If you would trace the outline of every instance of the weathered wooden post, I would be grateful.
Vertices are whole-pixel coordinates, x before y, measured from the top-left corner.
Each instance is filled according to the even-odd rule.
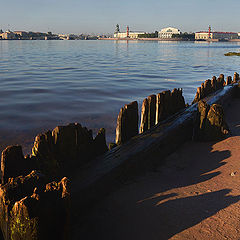
[[[233,79],[233,83],[236,83],[239,79],[239,74],[236,72],[235,71]]]
[[[198,87],[197,90],[195,97],[192,103],[193,104],[197,102],[201,99],[202,99],[202,94],[201,87]]]
[[[170,110],[169,115],[171,115],[178,111],[178,89],[174,88],[171,93],[171,108],[168,110]]]
[[[223,74],[220,74],[218,79],[217,80],[217,90],[222,89],[224,86],[225,85],[224,76]]]
[[[205,81],[204,84],[204,88],[205,96],[207,96],[212,93],[211,80],[209,80],[209,79]]]
[[[156,95],[152,95],[148,96],[148,107],[149,105],[148,110],[148,129],[149,129],[155,125],[156,117]]]
[[[223,109],[222,105],[216,104],[211,105],[207,104],[204,100],[200,100],[198,104],[198,111],[195,132],[195,140],[208,141],[216,140],[220,139],[225,136],[229,133],[229,129],[225,121]]]
[[[133,103],[127,104],[122,108],[121,109],[117,119],[116,136],[116,144],[118,144],[119,145],[124,143],[134,136],[138,134],[138,104],[135,100]]]
[[[198,87],[197,90],[195,97],[192,103],[193,104],[197,102],[214,92],[224,87],[225,83],[224,79],[224,75],[222,74],[221,73],[218,79],[216,79],[216,76],[213,76],[211,80],[209,79],[204,82],[205,83],[201,83],[201,87]]]
[[[213,76],[211,82],[212,93],[213,91],[214,93],[217,89],[217,81],[216,76]]]
[[[204,83],[201,83],[201,97],[204,98],[205,96],[205,94]]]
[[[34,145],[32,149],[32,155],[36,161],[38,167],[45,175],[49,177],[58,176],[61,172],[65,172],[82,165],[100,155],[104,153],[108,150],[106,143],[105,133],[105,129],[100,129],[100,130],[94,139],[92,135],[92,130],[89,130],[77,123],[72,123],[66,126],[60,126],[56,127],[53,131],[47,131],[46,133],[40,134],[35,138]]]
[[[171,99],[172,109],[172,113],[170,114],[174,114],[176,113],[182,109],[185,108],[185,101],[183,96],[182,95],[182,89],[173,89],[173,90],[171,94]]]
[[[180,110],[186,107],[185,98],[184,100],[183,91],[181,87],[179,90],[179,110]]]
[[[147,129],[148,131],[148,107],[149,107],[148,103],[148,99],[146,97],[143,101],[142,105],[141,118],[140,129],[140,133],[142,133],[146,131]]]
[[[166,90],[168,91],[164,91],[158,94],[157,93],[156,108],[156,120],[155,122],[156,124],[165,119],[169,116],[170,112],[172,112],[172,107],[171,94],[170,90]]]
[[[232,77],[230,76],[228,76],[226,81],[226,85],[228,85],[232,84]]]
[[[224,80],[224,74],[220,74],[219,77],[220,79]]]
[[[165,120],[169,115],[171,111],[171,91],[169,90],[165,91],[162,92],[164,96],[163,103],[163,108],[162,119],[160,120]]]
[[[26,166],[32,162],[28,161],[28,158],[24,158],[21,145],[20,147],[19,145],[16,146],[9,146],[4,150],[3,151],[1,157],[1,182],[2,184],[6,184],[7,183],[9,178],[26,173],[28,170],[28,166]]]
[[[205,97],[204,83],[201,83],[201,87],[198,87],[197,90],[195,97],[192,103],[193,104],[199,101]]]
[[[54,181],[46,184],[46,176],[35,170],[25,176],[22,175],[15,177],[9,179],[8,183],[0,186],[0,223],[2,232],[5,240],[17,240],[21,239],[28,240],[54,239],[65,240],[70,239],[70,181],[65,177],[59,182]]]
[[[156,103],[156,119],[155,124],[158,124],[161,120],[164,109],[164,95],[162,91],[161,93],[159,93],[157,94]]]

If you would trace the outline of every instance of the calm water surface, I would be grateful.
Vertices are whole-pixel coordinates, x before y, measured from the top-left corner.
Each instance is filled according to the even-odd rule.
[[[29,151],[36,134],[61,124],[66,124],[70,122],[78,122],[96,132],[100,127],[105,127],[107,131],[107,141],[114,141],[116,119],[120,109],[125,104],[137,99],[140,106],[143,99],[151,94],[156,94],[161,91],[177,87],[183,88],[185,99],[189,103],[193,100],[197,87],[205,80],[221,73],[232,76],[235,71],[239,72],[240,57],[225,57],[223,53],[239,50],[240,43],[226,43],[164,42],[106,41],[0,41],[0,149],[9,144],[23,144],[25,152]]]

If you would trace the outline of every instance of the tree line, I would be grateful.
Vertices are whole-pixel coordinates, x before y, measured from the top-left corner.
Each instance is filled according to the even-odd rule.
[[[178,34],[174,34],[173,33],[172,38],[178,38],[186,40],[195,40],[195,34],[193,33],[189,33],[185,32],[183,33]]]
[[[183,33],[178,34],[174,34],[173,33],[172,38],[177,38],[185,40],[195,40],[195,34],[193,33],[189,33],[185,32]],[[156,31],[152,33],[139,34],[138,37],[139,38],[158,38],[158,31]]]
[[[155,33],[151,33],[139,34],[138,37],[141,38],[158,38],[158,31],[153,32]]]

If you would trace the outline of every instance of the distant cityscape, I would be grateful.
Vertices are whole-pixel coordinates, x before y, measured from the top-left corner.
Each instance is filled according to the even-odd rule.
[[[240,41],[240,32],[227,32],[213,31],[209,25],[208,30],[204,30],[193,33],[194,32],[182,32],[178,29],[173,27],[168,27],[164,28],[159,31],[151,32],[138,31],[134,31],[130,30],[129,26],[126,27],[126,31],[121,32],[118,24],[117,24],[114,32],[112,35],[76,34],[55,34],[51,32],[44,33],[40,32],[36,32],[28,31],[30,32],[22,31],[14,31],[8,30],[4,32],[0,29],[0,40],[98,40],[96,39],[105,40],[119,40],[123,39],[136,40],[142,40],[146,39],[153,40],[183,40],[190,41],[188,40],[197,41]]]
[[[78,34],[80,35],[74,34],[55,34],[51,32],[44,33],[40,32],[35,32],[29,31],[31,32],[21,31],[14,31],[8,30],[4,32],[1,29],[0,31],[0,40],[93,40],[97,39],[101,37],[109,37],[107,36],[98,36],[86,34]]]
[[[164,28],[159,31],[156,31],[152,33],[149,33],[141,31],[130,31],[129,26],[126,27],[126,31],[122,32],[121,33],[120,28],[118,24],[117,23],[113,38],[116,39],[142,39],[146,38],[152,39],[156,38],[158,41],[159,39],[166,40],[187,40],[208,41],[219,41],[240,40],[240,32],[228,32],[212,31],[211,27],[209,26],[207,30],[199,31],[194,33],[182,32],[178,29],[173,27],[168,27]]]

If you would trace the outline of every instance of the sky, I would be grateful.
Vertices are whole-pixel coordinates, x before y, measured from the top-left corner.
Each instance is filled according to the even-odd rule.
[[[120,24],[120,30],[125,31],[128,24],[131,31],[138,31],[153,32],[169,26],[178,28],[183,32],[194,32],[203,30],[207,30],[210,24],[213,31],[229,31],[240,32],[239,16],[240,0],[117,0],[21,0],[0,0],[0,26],[4,31],[8,29],[12,30],[35,31],[59,33],[74,33],[78,34],[82,33],[109,34],[114,32],[116,24]]]

